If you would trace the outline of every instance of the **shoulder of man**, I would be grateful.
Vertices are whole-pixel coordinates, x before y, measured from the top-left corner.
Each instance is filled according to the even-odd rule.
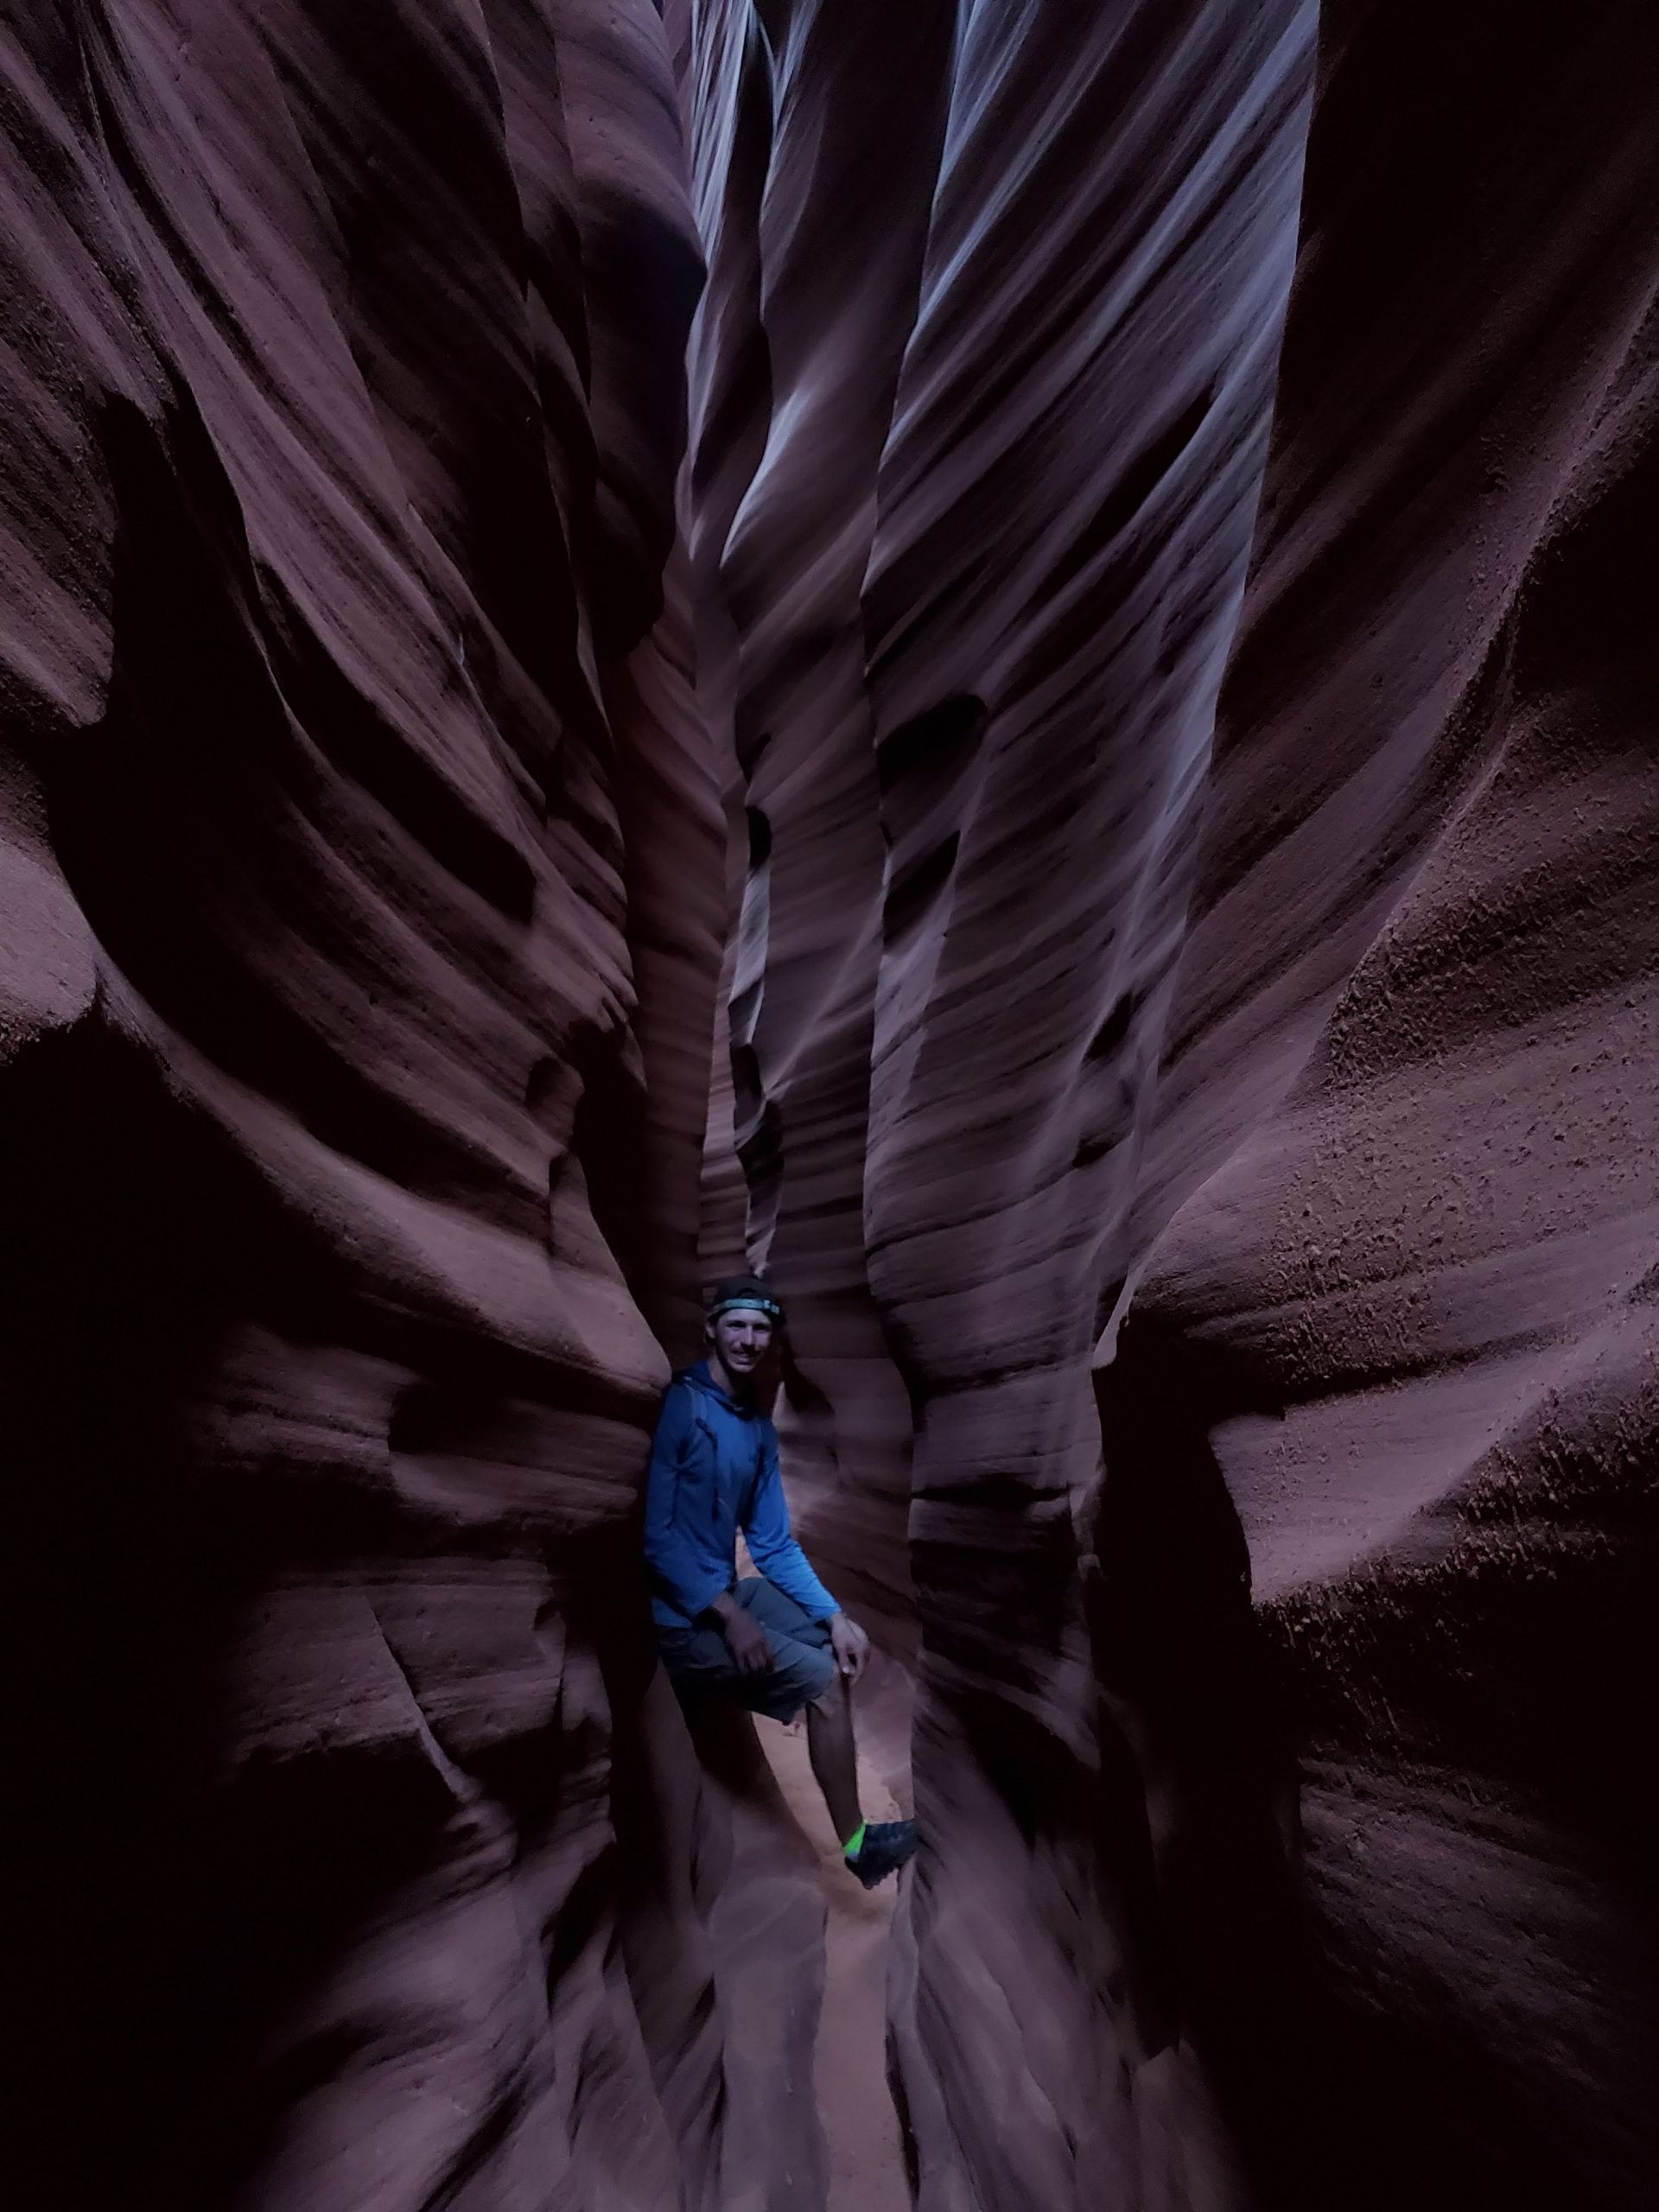
[[[706,1375],[696,1365],[676,1370],[664,1390],[658,1421],[687,1429],[701,1428],[712,1440],[719,1421],[719,1406],[706,1386]]]
[[[665,1423],[678,1423],[689,1421],[698,1394],[687,1380],[686,1370],[677,1370],[664,1389],[658,1408],[657,1424],[660,1429]]]

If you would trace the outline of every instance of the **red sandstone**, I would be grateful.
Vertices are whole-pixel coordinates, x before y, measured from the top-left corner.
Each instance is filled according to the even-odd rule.
[[[0,1105],[17,1875],[18,2162],[48,2204],[321,2212],[875,2212],[915,2191],[924,2212],[1646,2206],[1659,2164],[1643,1709],[1652,1669],[1659,790],[1653,764],[1659,23],[1633,0],[1577,11],[998,0],[91,0],[0,22],[7,448],[0,525]],[[786,1738],[683,1719],[652,1661],[637,1549],[638,1490],[658,1387],[695,1343],[699,1280],[760,1262],[791,1299],[798,1363],[782,1412],[799,1533],[883,1649],[861,1718],[869,1789],[918,1810],[925,1843],[891,1915],[841,1881]]]

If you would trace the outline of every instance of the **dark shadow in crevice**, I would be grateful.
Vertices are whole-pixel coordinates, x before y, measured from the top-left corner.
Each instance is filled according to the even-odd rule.
[[[883,806],[882,829],[888,842],[918,815],[959,786],[982,742],[988,719],[984,701],[971,693],[950,694],[932,709],[901,722],[876,741],[877,782]]]
[[[325,1559],[362,1537],[350,1499],[297,1478],[274,1440],[264,1460],[219,1457],[214,1438],[235,1405],[225,1364],[238,1331],[291,1307],[315,1317],[306,1251],[292,1244],[266,1193],[213,1122],[172,1097],[153,1063],[92,1020],[14,1060],[0,1096],[0,1296],[13,1583],[3,1618],[7,1679],[44,1689],[8,1700],[6,1776],[21,1806],[13,1891],[29,1903],[8,1952],[10,2000],[31,2025],[13,2063],[14,2141],[27,2171],[52,2178],[54,2204],[166,2202],[186,2212],[211,2212],[253,2170],[294,2095],[346,2058],[334,2028],[270,2069],[264,2046],[390,1890],[426,1864],[452,1808],[425,1758],[353,1745],[298,1760],[251,1747],[232,1695],[251,1611],[286,1560]]]
[[[772,60],[763,29],[757,20],[749,25],[731,113],[731,137],[724,166],[726,194],[721,213],[722,255],[733,251],[725,242],[740,239],[751,255],[741,289],[717,258],[712,273],[730,302],[717,355],[723,373],[708,397],[690,461],[689,486],[696,510],[705,511],[722,485],[747,485],[764,451],[772,410],[772,371],[766,322],[760,308],[759,235],[762,205],[771,171],[775,121]]]
[[[744,809],[747,856],[744,887],[737,923],[735,952],[729,1010],[731,1034],[735,1042],[747,1046],[753,1042],[763,1000],[770,943],[772,830],[768,816],[759,806],[750,805]]]
[[[569,1148],[583,1172],[591,1217],[638,1304],[650,1295],[652,1257],[646,1203],[649,1185],[645,1169],[650,1132],[643,1070],[625,1057],[623,1038],[589,1028],[575,1039],[571,1057],[580,1084]]]
[[[346,673],[275,572],[265,570],[259,578],[259,618],[271,673],[289,710],[324,753],[373,798],[443,869],[513,922],[527,925],[533,918],[536,889],[533,868],[514,842],[480,814]]]
[[[1145,1001],[1147,993],[1142,989],[1132,989],[1121,993],[1091,1038],[1085,1052],[1085,1061],[1093,1064],[1114,1058],[1127,1042],[1135,1018]]]
[[[530,913],[534,889],[527,863],[482,817],[448,808],[442,786],[331,662],[291,607],[273,616],[252,559],[235,493],[190,394],[178,390],[160,424],[124,400],[111,401],[102,421],[105,461],[119,516],[113,551],[113,657],[104,716],[54,750],[46,776],[53,845],[77,899],[109,957],[149,1005],[219,1069],[286,1109],[324,1144],[410,1187],[446,1198],[474,1191],[483,1171],[475,1153],[428,1117],[398,1083],[377,1077],[385,1056],[342,1054],[338,1027],[356,992],[358,1020],[378,1021],[371,963],[335,941],[356,919],[315,851],[359,790],[368,825],[387,810],[434,860],[515,921]],[[332,964],[344,1003],[321,1017],[296,979],[319,959]]]
[[[752,804],[745,808],[748,865],[738,925],[736,952],[729,1007],[730,1058],[734,1090],[734,1142],[749,1192],[749,1236],[754,1249],[766,1249],[775,1225],[784,1177],[783,1125],[779,1107],[765,1090],[758,1042],[770,949],[772,831],[769,817],[761,808]]]
[[[1053,601],[1130,529],[1197,435],[1215,403],[1215,391],[1207,389],[1190,402],[1132,461],[1113,485],[1086,528],[1068,545],[1061,561],[1046,579],[1040,601]]]
[[[573,1167],[582,1186],[575,1199],[578,1222],[584,1207],[636,1302],[645,1307],[656,1287],[650,1214],[649,1152],[652,1136],[645,1070],[631,1032],[584,1025],[569,1036],[562,1055],[545,1055],[534,1063],[525,1083],[525,1107],[550,1141],[545,1243],[555,1256],[572,1257],[556,1245],[553,1214],[566,1178]],[[579,1249],[583,1240],[579,1228],[574,1240]]]
[[[1120,1329],[1116,1359],[1096,1379],[1105,1469],[1083,1567],[1085,1603],[1102,1698],[1115,1735],[1133,1750],[1142,1789],[1142,1824],[1154,1879],[1141,1886],[1145,1922],[1137,1980],[1141,2037],[1150,2049],[1182,2036],[1198,2052],[1247,2171],[1273,2212],[1322,2202],[1329,2185],[1329,2098],[1323,2081],[1312,1954],[1298,1887],[1296,1775],[1286,1696],[1251,1605],[1249,1548],[1210,1442],[1211,1427],[1225,1415],[1273,1410],[1271,1393],[1246,1363],[1193,1335],[1132,1312]]]
[[[1643,2202],[1640,2143],[1574,2135],[1528,2098],[1523,2080],[1469,2037],[1470,2013],[1452,1992],[1442,2010],[1378,2006],[1374,1991],[1348,1983],[1364,1923],[1318,1920],[1300,1884],[1295,1707],[1324,1681],[1370,1681],[1400,1713],[1432,1716],[1446,1758],[1502,1776],[1510,1803],[1530,1803],[1580,1840],[1594,1834],[1601,1879],[1619,1884],[1621,1929],[1633,1957],[1652,1954],[1653,1917],[1641,1873],[1648,1828],[1628,1780],[1626,1712],[1606,1686],[1640,1678],[1648,1653],[1656,1521],[1650,1492],[1634,1480],[1617,1499],[1594,1446],[1577,1468],[1558,1441],[1551,1474],[1558,1502],[1594,1494],[1600,1540],[1548,1575],[1519,1566],[1468,1578],[1421,1605],[1395,1602],[1383,1579],[1350,1587],[1343,1604],[1300,1620],[1301,1673],[1292,1684],[1288,1642],[1269,1642],[1250,1603],[1247,1545],[1210,1439],[1223,1421],[1281,1411],[1276,1387],[1249,1358],[1132,1308],[1096,1387],[1106,1470],[1083,1575],[1102,1701],[1137,1759],[1156,1879],[1146,1926],[1149,2032],[1190,2042],[1202,2062],[1257,2202],[1269,2212],[1324,2212],[1335,2174],[1355,2212],[1387,2212],[1406,2202],[1433,2212],[1501,2197],[1521,2212],[1572,2201],[1592,2170],[1608,2205]],[[1643,2116],[1650,2048],[1620,2051],[1624,2109]],[[1338,1735],[1354,1719],[1344,1707],[1319,1717]]]
[[[888,948],[897,947],[917,929],[931,910],[954,874],[960,845],[960,832],[953,830],[906,868],[890,876],[883,911],[883,938]]]
[[[776,1102],[761,1094],[758,1058],[752,1046],[733,1046],[735,1147],[748,1190],[751,1243],[765,1249],[776,1225],[784,1177],[783,1118]]]
[[[199,1802],[217,1751],[219,1675],[248,1572],[193,1492],[183,1415],[215,1352],[213,1255],[204,1248],[200,1184],[179,1117],[137,1060],[88,1022],[79,1032],[46,1039],[10,1065],[0,1098],[0,1281],[10,1587],[0,1620],[7,1679],[5,1773],[19,1819],[9,1875],[13,1900],[27,1899],[7,1947],[9,2004],[29,2024],[10,2069],[13,2146],[25,2172],[52,2177],[62,2205],[137,2201],[163,2171],[173,2183],[186,2111],[208,2102],[227,2028],[221,1974],[213,1967]]]
[[[970,800],[973,772],[982,752],[989,718],[982,699],[961,693],[896,727],[877,742],[876,753],[881,832],[888,855],[882,915],[883,941],[891,950],[902,945],[935,910],[954,876]]]

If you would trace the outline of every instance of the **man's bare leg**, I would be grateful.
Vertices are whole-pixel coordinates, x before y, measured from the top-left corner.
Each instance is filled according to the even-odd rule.
[[[845,1846],[864,1825],[859,1802],[855,1751],[849,1685],[839,1675],[820,1699],[806,1707],[810,1760],[840,1842]]]

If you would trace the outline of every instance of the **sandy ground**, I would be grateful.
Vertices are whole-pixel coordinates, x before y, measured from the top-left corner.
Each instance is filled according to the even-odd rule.
[[[898,1889],[893,1882],[868,1892],[847,1872],[810,1767],[804,1721],[785,1727],[761,1719],[756,1725],[765,1751],[796,1820],[817,1851],[826,1910],[824,1994],[814,2063],[817,2097],[829,2157],[828,2212],[911,2212],[897,2122],[886,2078],[885,1986],[887,1933]],[[860,1756],[861,1796],[867,1819],[900,1818],[902,1809],[868,1759]]]

